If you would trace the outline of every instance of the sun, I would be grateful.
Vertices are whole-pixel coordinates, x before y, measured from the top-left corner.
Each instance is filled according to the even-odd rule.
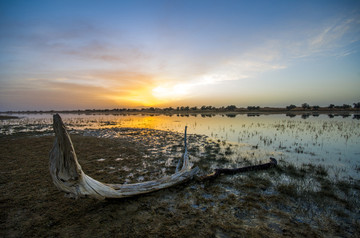
[[[189,86],[185,84],[176,84],[172,86],[163,86],[161,85],[156,87],[152,89],[152,94],[156,99],[161,100],[168,100],[172,101],[175,100],[179,100],[189,94]]]
[[[148,107],[153,107],[159,105],[166,105],[179,100],[183,99],[190,94],[190,89],[189,85],[185,84],[176,84],[172,85],[159,83],[158,85],[147,86],[140,88],[135,88],[124,90],[120,93],[114,93],[110,95],[106,95],[106,97],[117,104],[121,105],[125,105],[133,107],[143,106]]]

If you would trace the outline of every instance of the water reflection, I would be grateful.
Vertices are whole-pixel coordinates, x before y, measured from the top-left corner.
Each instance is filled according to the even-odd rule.
[[[128,115],[124,114],[115,115],[109,114],[61,114],[65,123],[71,130],[92,130],[122,128],[144,128],[173,131],[182,133],[186,125],[189,133],[207,136],[215,141],[222,142],[233,145],[226,155],[228,159],[237,160],[241,158],[254,159],[266,161],[272,156],[300,164],[306,163],[321,164],[327,166],[336,172],[355,177],[359,177],[360,159],[360,126],[359,115],[341,114],[303,114],[299,116],[295,114],[281,114],[261,115],[256,113],[242,114],[173,114],[169,115],[147,114]],[[0,121],[1,129],[0,134],[11,134],[21,132],[43,132],[52,133],[52,114],[26,114],[20,119]]]

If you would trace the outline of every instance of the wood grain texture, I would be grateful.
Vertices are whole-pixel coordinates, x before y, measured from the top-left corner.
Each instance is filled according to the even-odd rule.
[[[186,127],[184,136],[185,146],[185,151],[183,156],[179,162],[176,171],[173,175],[163,177],[159,179],[140,183],[128,184],[106,184],[98,181],[85,174],[78,162],[77,158],[71,139],[59,114],[55,114],[53,117],[53,125],[55,133],[55,140],[50,155],[50,172],[53,182],[57,188],[66,193],[70,197],[76,198],[88,196],[98,199],[113,198],[122,198],[151,192],[170,187],[184,182],[194,177],[199,171],[198,167],[191,168],[188,155],[186,141]]]
[[[204,180],[213,179],[218,177],[223,174],[230,175],[246,172],[252,171],[256,171],[269,169],[277,166],[277,160],[274,158],[270,157],[270,161],[271,162],[262,164],[249,166],[245,167],[236,168],[232,169],[224,168],[219,168],[215,169],[213,173],[200,177],[200,180]]]

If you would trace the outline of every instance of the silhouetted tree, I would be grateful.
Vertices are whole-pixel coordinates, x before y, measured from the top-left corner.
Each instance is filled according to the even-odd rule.
[[[328,107],[328,108],[332,109],[336,106],[334,104],[330,104]]]
[[[356,108],[360,108],[360,102],[356,103],[353,103],[355,109]]]
[[[312,107],[313,109],[314,110],[318,110],[320,107],[317,105],[316,105]]]
[[[292,104],[288,106],[287,105],[286,109],[289,110],[295,109],[296,107],[296,106]]]
[[[203,106],[202,105],[201,110],[210,110],[215,109],[215,107],[209,106]]]
[[[261,108],[258,106],[248,106],[247,109],[250,110],[257,110]]]
[[[225,109],[229,111],[233,111],[236,110],[237,107],[234,105],[230,105],[225,108]]]
[[[310,107],[308,103],[303,103],[302,106],[303,109],[310,109]]]

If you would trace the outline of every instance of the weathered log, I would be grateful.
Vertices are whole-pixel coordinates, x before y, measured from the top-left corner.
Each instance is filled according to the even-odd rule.
[[[200,177],[200,180],[205,180],[212,179],[216,178],[222,174],[227,174],[229,175],[246,172],[253,171],[263,170],[271,168],[277,166],[277,160],[274,158],[270,157],[270,161],[271,162],[262,164],[249,166],[245,167],[236,168],[232,169],[224,168],[219,168],[215,169],[213,173]]]
[[[65,192],[69,197],[80,198],[78,197],[89,196],[97,199],[114,198],[122,198],[151,192],[170,187],[184,182],[192,178],[198,173],[199,169],[196,167],[192,169],[189,160],[186,142],[186,127],[184,136],[185,146],[185,151],[183,156],[180,160],[174,174],[170,176],[166,176],[156,180],[141,183],[127,184],[105,184],[94,179],[84,173],[78,161],[71,139],[61,118],[57,113],[53,117],[53,125],[55,133],[55,139],[53,147],[50,153],[50,173],[53,181],[57,188]]]

